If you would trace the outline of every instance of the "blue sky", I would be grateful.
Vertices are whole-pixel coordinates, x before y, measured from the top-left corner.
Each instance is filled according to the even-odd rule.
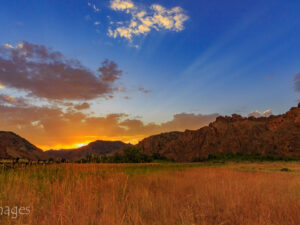
[[[145,123],[160,123],[172,120],[175,113],[202,114],[216,113],[228,115],[235,113],[246,115],[255,110],[263,111],[269,109],[275,114],[283,113],[291,107],[296,105],[299,99],[299,92],[295,91],[294,76],[300,72],[300,2],[296,1],[210,0],[158,0],[154,1],[120,0],[69,1],[65,0],[2,0],[0,9],[1,45],[8,44],[14,46],[23,41],[52,48],[70,58],[76,59],[89,69],[95,71],[105,59],[113,60],[124,73],[118,82],[121,92],[114,92],[112,99],[100,98],[91,100],[91,108],[86,112],[101,116],[116,113],[127,113],[133,118],[138,117]],[[131,37],[121,36],[117,29],[119,27],[129,29],[129,24],[143,10],[148,16],[154,18],[155,13],[164,16],[168,15],[169,22],[179,15],[178,25],[163,24],[163,19],[147,27],[151,31],[143,32],[139,30],[131,31]],[[0,89],[3,94],[12,93],[7,89]],[[152,91],[144,94],[139,88]],[[160,7],[155,11],[153,4]]]

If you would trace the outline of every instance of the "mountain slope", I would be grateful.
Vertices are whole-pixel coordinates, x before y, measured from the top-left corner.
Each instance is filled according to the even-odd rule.
[[[173,132],[152,136],[144,139],[138,144],[145,153],[157,153],[177,161],[191,161],[196,158],[206,158],[209,154],[226,153],[234,153],[257,154],[265,155],[270,154],[284,156],[300,156],[300,103],[297,108],[295,107],[283,115],[257,118],[252,117],[248,118],[244,118],[239,115],[235,114],[230,117],[218,117],[216,121],[207,126],[195,131],[186,130],[185,132]]]
[[[69,160],[78,160],[86,158],[87,155],[102,155],[111,154],[121,150],[126,146],[129,145],[119,141],[103,141],[99,140],[77,149],[63,150],[52,150],[46,151],[47,155],[53,158],[58,158],[62,159],[63,158]]]
[[[10,132],[0,131],[0,159],[14,159],[19,158],[33,160],[44,160],[48,158],[48,156],[41,150],[23,138],[19,136],[12,132]]]

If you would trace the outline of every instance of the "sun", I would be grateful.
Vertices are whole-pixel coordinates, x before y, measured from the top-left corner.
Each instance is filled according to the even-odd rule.
[[[80,147],[86,146],[88,144],[86,143],[79,143],[74,145],[79,148]]]
[[[52,146],[37,146],[43,150],[56,149],[54,150],[65,149],[74,149],[82,147],[87,145],[92,141],[86,141],[84,142],[76,143],[68,145],[62,145],[60,144]]]

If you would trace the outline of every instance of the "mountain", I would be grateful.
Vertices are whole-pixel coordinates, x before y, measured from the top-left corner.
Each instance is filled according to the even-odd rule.
[[[52,150],[46,151],[46,154],[50,157],[57,159],[63,159],[72,160],[70,161],[78,160],[86,158],[87,155],[101,155],[112,154],[121,150],[128,145],[120,141],[105,141],[97,140],[99,141],[92,142],[86,146],[77,149],[61,150]]]
[[[138,145],[143,152],[152,154],[156,153],[176,161],[188,162],[198,158],[206,158],[210,155],[221,153],[237,153],[267,155],[290,156],[295,156],[300,157],[300,103],[297,107],[293,107],[286,113],[282,115],[256,118],[254,117],[245,117],[235,114],[231,116],[223,116],[217,117],[216,121],[198,130],[187,130],[184,132],[172,132],[151,136],[141,141]],[[51,157],[56,159],[79,160],[84,158],[88,155],[101,155],[112,154],[121,150],[128,145],[120,141],[95,141],[86,146],[77,149],[67,150],[51,150],[44,152],[21,137],[11,132],[0,131],[0,159],[8,159],[25,158],[31,160],[42,160]]]
[[[23,138],[19,136],[12,132],[10,132],[0,131],[0,159],[17,159],[15,158],[34,160],[44,160],[48,158],[48,157],[43,151],[32,144]]]
[[[300,156],[300,102],[298,107],[291,108],[288,112],[282,115],[256,118],[252,117],[246,118],[234,113],[231,117],[225,116],[219,116],[216,121],[198,130],[187,130],[184,132],[172,132],[151,136],[141,141],[138,145],[144,153],[158,153],[168,158],[172,158],[176,161],[191,161],[197,158],[207,158],[209,154],[228,153],[238,153],[251,154],[289,156]]]

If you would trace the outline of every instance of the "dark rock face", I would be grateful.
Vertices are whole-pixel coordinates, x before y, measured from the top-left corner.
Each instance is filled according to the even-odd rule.
[[[206,158],[209,154],[228,153],[263,154],[261,155],[271,154],[285,156],[300,156],[300,104],[297,108],[295,107],[283,115],[257,118],[252,117],[244,118],[242,116],[235,114],[230,117],[226,116],[221,116],[217,118],[215,122],[211,123],[207,126],[195,131],[186,130],[185,132],[174,132],[157,135],[146,138],[138,144],[145,153],[157,153],[177,161],[191,161],[196,158]]]
[[[0,131],[0,159],[15,159],[20,158],[18,159],[39,160],[46,160],[48,157],[43,151],[30,143],[28,141],[12,132],[10,132]]]
[[[46,154],[50,157],[57,159],[64,159],[72,161],[74,160],[78,160],[86,158],[87,155],[103,155],[112,154],[116,152],[121,151],[125,147],[129,145],[119,141],[103,141],[99,140],[89,144],[86,146],[77,149],[63,150],[52,150],[46,151]]]

